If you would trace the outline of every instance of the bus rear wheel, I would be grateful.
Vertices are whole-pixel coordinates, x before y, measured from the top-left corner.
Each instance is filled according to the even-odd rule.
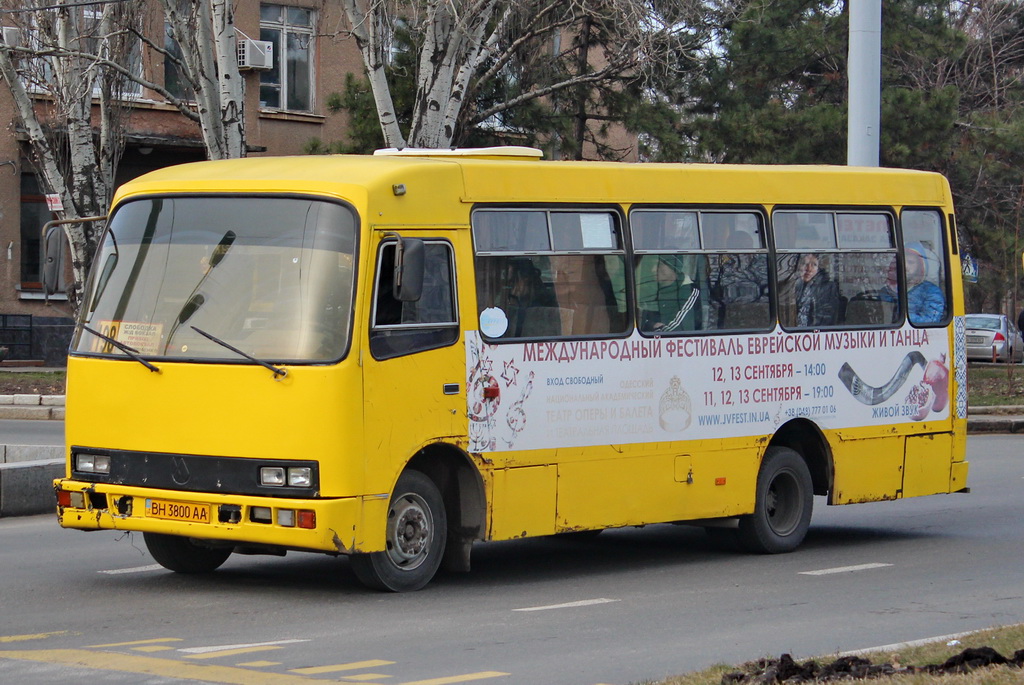
[[[223,564],[233,552],[231,548],[216,548],[197,545],[185,537],[145,532],[144,539],[148,550],[155,561],[165,568],[178,573],[195,574],[212,572]]]
[[[740,518],[737,537],[742,548],[749,552],[770,554],[792,552],[801,544],[809,528],[813,505],[813,485],[807,464],[800,455],[790,448],[782,447],[768,447],[758,474],[754,513]]]
[[[407,470],[399,478],[390,502],[386,527],[386,551],[351,555],[350,562],[354,573],[363,584],[374,589],[396,592],[407,592],[421,589],[434,577],[442,560],[447,536],[446,514],[441,494],[432,480],[419,471]]]

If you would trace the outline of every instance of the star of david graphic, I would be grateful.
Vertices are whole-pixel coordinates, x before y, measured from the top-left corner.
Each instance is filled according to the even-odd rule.
[[[517,383],[517,376],[520,370],[515,366],[514,361],[504,361],[504,370],[500,376],[506,383],[506,388]]]

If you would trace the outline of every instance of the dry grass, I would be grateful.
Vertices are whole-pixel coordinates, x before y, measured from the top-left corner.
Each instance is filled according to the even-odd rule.
[[[895,662],[903,666],[925,666],[931,664],[940,664],[970,647],[991,647],[1009,660],[1018,649],[1024,649],[1024,624],[982,631],[957,638],[957,644],[948,644],[944,641],[903,648],[893,652],[876,652],[857,654],[876,664],[891,663]],[[1021,685],[1024,681],[1024,669],[1003,666],[980,669],[968,674],[939,676],[932,674],[903,675],[862,681],[884,685],[920,685],[937,683],[945,685]],[[645,685],[720,685],[723,675],[730,672],[745,670],[742,666],[719,665],[700,672],[678,676],[661,681],[645,681]],[[838,655],[827,655],[813,658],[820,663],[832,662]],[[796,656],[797,661],[801,663],[808,661],[809,657]],[[779,654],[769,658],[779,658]]]
[[[968,379],[969,401],[971,405],[976,407],[1002,405],[1024,405],[1024,366],[1018,365],[987,365],[983,366],[971,365],[968,370]]]
[[[65,372],[9,371],[0,370],[0,395],[17,394],[36,394],[59,395],[65,393]]]

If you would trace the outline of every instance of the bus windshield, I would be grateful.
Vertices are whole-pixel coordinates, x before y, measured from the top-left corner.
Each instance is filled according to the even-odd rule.
[[[94,330],[148,357],[245,362],[245,358],[222,342],[263,361],[321,362],[340,359],[347,351],[351,324],[356,218],[352,209],[339,204],[297,197],[175,197],[144,198],[122,205],[111,218],[107,232],[97,252],[79,329],[71,348],[78,353],[123,356],[123,350],[87,330]]]

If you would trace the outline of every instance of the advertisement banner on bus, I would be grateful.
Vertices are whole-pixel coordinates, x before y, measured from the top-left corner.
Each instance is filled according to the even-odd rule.
[[[638,334],[619,340],[584,340],[489,344],[475,331],[467,332],[467,381],[471,450],[481,452],[616,444],[768,434],[792,418],[807,417],[825,429],[949,419],[950,413],[949,347],[946,329],[918,329],[907,325],[899,329],[751,333],[719,336],[645,338]]]

